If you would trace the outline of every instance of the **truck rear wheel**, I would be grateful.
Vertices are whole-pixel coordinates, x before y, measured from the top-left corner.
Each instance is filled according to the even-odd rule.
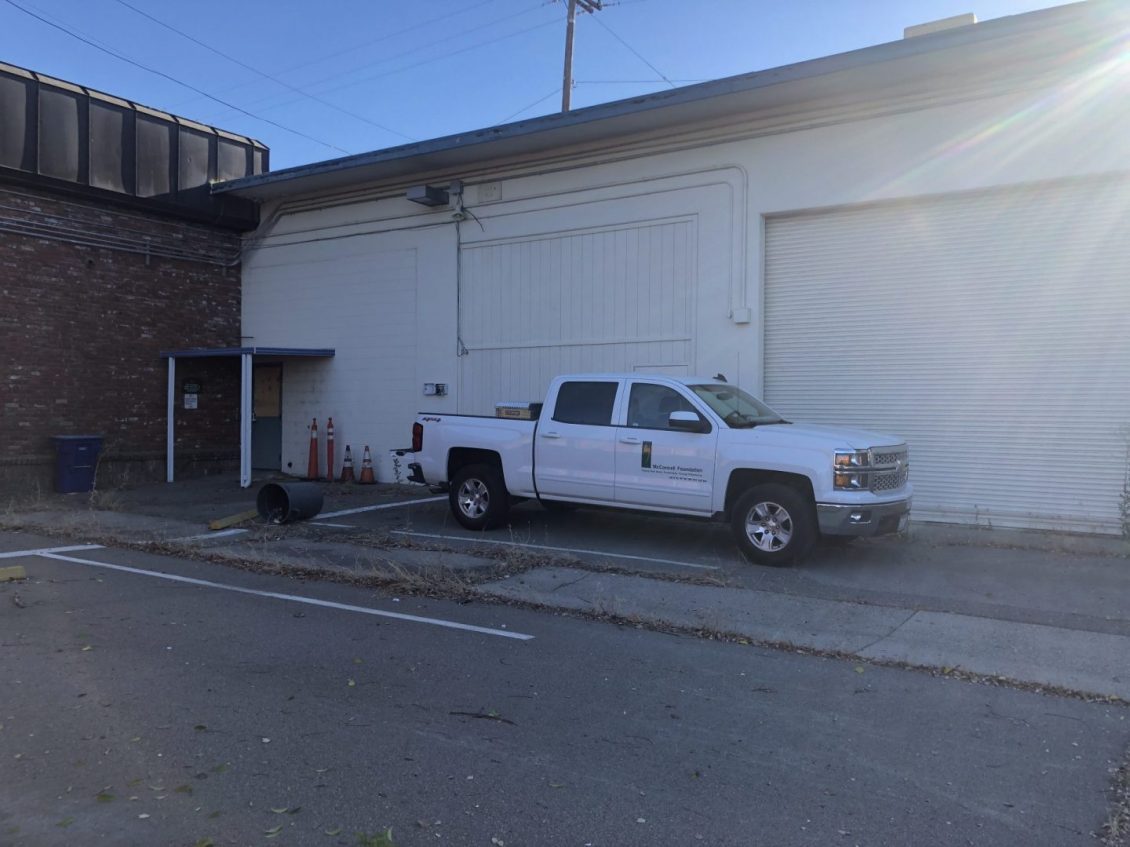
[[[775,483],[765,483],[751,488],[736,502],[730,522],[739,547],[748,559],[757,564],[772,566],[786,566],[799,560],[809,552],[817,537],[815,514],[812,504],[801,494],[789,486]]]
[[[484,530],[496,528],[505,522],[509,509],[509,496],[501,475],[497,470],[487,465],[468,465],[455,473],[449,492],[449,502],[453,515],[462,526],[471,530]]]

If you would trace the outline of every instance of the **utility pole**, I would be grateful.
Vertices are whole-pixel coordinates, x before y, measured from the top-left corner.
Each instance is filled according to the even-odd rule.
[[[567,0],[568,5],[562,95],[562,112],[568,112],[571,106],[572,66],[574,33],[576,10],[579,5],[583,11],[591,14],[602,9],[602,0]]]

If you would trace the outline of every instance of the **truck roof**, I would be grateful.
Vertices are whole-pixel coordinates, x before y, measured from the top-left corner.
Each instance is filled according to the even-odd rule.
[[[732,384],[727,380],[712,377],[696,376],[676,376],[639,372],[592,372],[586,373],[563,374],[557,377],[558,380],[611,379],[646,379],[687,385],[706,384]]]

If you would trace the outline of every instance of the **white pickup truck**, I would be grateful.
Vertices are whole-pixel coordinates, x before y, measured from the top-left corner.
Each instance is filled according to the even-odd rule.
[[[675,378],[637,374],[590,374],[556,377],[543,404],[530,404],[530,420],[422,412],[413,426],[411,480],[448,490],[453,516],[467,529],[486,530],[505,524],[511,503],[534,498],[550,509],[581,504],[729,520],[740,548],[753,563],[784,566],[804,556],[820,536],[845,538],[893,533],[905,529],[911,504],[907,445],[897,437],[850,429],[788,422],[760,401],[722,378]]]

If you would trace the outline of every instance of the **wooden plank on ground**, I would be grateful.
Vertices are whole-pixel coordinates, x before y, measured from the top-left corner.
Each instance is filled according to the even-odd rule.
[[[258,510],[251,510],[211,521],[209,525],[209,530],[221,530],[249,520],[258,516]]]

